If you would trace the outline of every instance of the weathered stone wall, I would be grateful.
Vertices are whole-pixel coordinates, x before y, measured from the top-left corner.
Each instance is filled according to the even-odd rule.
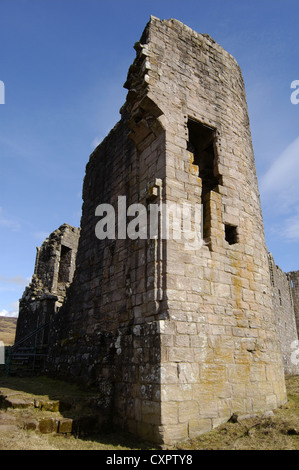
[[[244,87],[241,72],[235,60],[209,37],[198,34],[176,21],[160,21],[153,18],[147,33],[147,43],[143,48],[148,61],[146,81],[149,87],[148,95],[162,109],[166,132],[166,177],[164,189],[166,200],[194,203],[199,200],[203,192],[204,176],[198,177],[187,148],[187,141],[191,141],[189,119],[194,120],[214,129],[213,142],[214,160],[212,169],[216,184],[205,193],[206,217],[208,245],[197,251],[184,250],[184,243],[173,240],[167,242],[166,276],[169,319],[161,323],[161,427],[165,441],[187,438],[209,429],[228,419],[232,413],[246,414],[274,408],[285,401],[285,392],[281,355],[272,306],[267,255]],[[235,240],[227,241],[226,227],[233,227],[236,233]]]
[[[269,257],[270,275],[272,291],[273,307],[277,324],[283,355],[284,369],[287,374],[299,374],[299,369],[298,365],[292,363],[292,344],[298,340],[298,336],[292,291],[291,278],[290,274],[285,273],[276,265],[272,254],[269,252]]]
[[[128,93],[121,120],[91,156],[86,169],[83,191],[84,200],[76,272],[67,300],[56,316],[50,335],[49,371],[98,386],[103,394],[103,411],[107,420],[144,438],[169,443],[198,435],[226,421],[233,413],[250,414],[276,408],[286,400],[281,348],[272,304],[270,277],[243,79],[236,61],[207,35],[198,34],[176,20],[162,21],[152,17],[139,42],[135,44],[136,59],[130,68],[126,85]],[[161,234],[155,239],[130,239],[118,233],[115,240],[99,240],[95,235],[97,205],[104,203],[118,206],[118,196],[126,196],[126,204],[139,203],[145,205],[174,202],[203,205],[205,246],[188,251],[184,239],[162,239]]]
[[[68,288],[72,281],[76,263],[76,256],[80,229],[64,224],[49,235],[49,236],[37,250],[34,273],[31,281],[29,285],[25,290],[19,304],[19,314],[17,323],[15,343],[33,332],[36,328],[48,322],[63,302]],[[47,341],[47,331],[44,330],[38,334],[38,342],[42,344]],[[25,345],[32,345],[35,341],[35,337],[31,337]]]
[[[293,298],[294,309],[298,334],[299,336],[299,271],[293,271],[288,273],[288,275],[291,281],[291,285]]]
[[[165,174],[165,139],[162,127],[153,118],[153,130],[150,123],[139,133],[140,141],[137,147],[129,137],[128,116],[124,108],[122,119],[93,153],[87,166],[83,189],[83,210],[75,276],[66,302],[59,312],[51,329],[49,371],[64,377],[68,375],[88,385],[96,385],[103,395],[103,414],[109,422],[113,421],[116,425],[148,438],[160,440],[157,430],[160,419],[160,336],[158,318],[167,318],[166,300],[155,301],[156,240],[148,240],[123,238],[99,240],[95,234],[95,227],[100,218],[95,216],[96,207],[102,203],[110,203],[117,209],[119,196],[125,196],[127,206],[137,202],[147,203],[152,196],[152,188]],[[144,139],[148,143],[142,148]]]

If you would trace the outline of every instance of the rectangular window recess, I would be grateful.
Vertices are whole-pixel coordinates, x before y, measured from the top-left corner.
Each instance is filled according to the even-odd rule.
[[[59,267],[58,278],[58,282],[61,283],[65,283],[70,281],[70,274],[71,262],[72,252],[71,248],[61,245],[61,250]]]
[[[227,242],[231,245],[238,243],[238,238],[237,227],[232,225],[225,224],[225,238]]]
[[[187,124],[188,134],[187,149],[192,155],[192,164],[199,169],[197,175],[201,180],[202,184],[202,192],[201,196],[203,211],[203,238],[208,240],[211,236],[211,216],[209,208],[211,191],[216,190],[217,186],[221,184],[222,181],[218,172],[217,161],[217,156],[215,152],[215,137],[216,129],[215,129],[204,124],[189,117]]]

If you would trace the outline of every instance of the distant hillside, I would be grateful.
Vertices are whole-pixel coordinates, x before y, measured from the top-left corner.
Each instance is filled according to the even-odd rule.
[[[11,317],[4,317],[0,316],[0,341],[3,341],[4,345],[7,346],[12,345],[14,344],[17,318]]]

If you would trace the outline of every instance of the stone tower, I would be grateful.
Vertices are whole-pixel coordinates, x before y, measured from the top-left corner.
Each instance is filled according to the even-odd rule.
[[[291,281],[291,284],[293,299],[295,316],[298,334],[299,334],[299,271],[293,271],[289,273],[288,274],[288,275]]]
[[[34,332],[38,328],[52,320],[55,313],[62,305],[66,295],[67,289],[71,284],[75,270],[77,250],[80,230],[67,224],[63,224],[57,230],[53,231],[40,247],[37,248],[34,273],[31,281],[29,285],[25,290],[19,304],[19,313],[16,331],[16,343],[23,339]],[[37,340],[39,346],[47,346],[48,340],[48,327],[39,333]],[[32,336],[26,342],[26,346],[32,346],[36,341],[36,337]]]
[[[125,86],[128,90],[126,102],[121,110],[121,120],[92,154],[87,165],[83,189],[83,210],[75,276],[66,302],[56,315],[50,338],[48,369],[51,373],[97,386],[103,396],[101,419],[152,441],[171,443],[208,431],[230,418],[233,413],[245,415],[273,409],[285,402],[286,396],[281,352],[272,305],[269,269],[244,85],[240,69],[234,58],[207,35],[198,34],[177,20],[162,21],[152,16],[139,42],[135,44],[136,58],[129,70]],[[163,203],[177,207],[202,208],[202,233],[205,243],[193,244],[188,237],[188,230],[177,224],[169,237],[162,237],[163,219],[158,215],[155,236],[144,231],[145,236],[129,237],[126,231],[138,204],[145,208],[149,221],[152,207],[159,207]],[[95,233],[103,203],[115,208],[115,235],[101,239]],[[196,217],[190,227],[195,228]],[[124,209],[128,209],[125,220]]]

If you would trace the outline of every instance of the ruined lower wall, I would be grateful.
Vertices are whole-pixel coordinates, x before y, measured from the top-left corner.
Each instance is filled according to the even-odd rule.
[[[151,193],[149,182],[156,178],[162,178],[165,171],[164,133],[154,120],[154,129],[143,130],[142,134],[152,151],[139,152],[128,135],[130,131],[127,125],[128,116],[124,114],[123,118],[91,156],[87,166],[83,189],[83,210],[75,276],[66,302],[57,315],[51,327],[48,372],[64,377],[68,376],[84,384],[97,387],[103,396],[102,418],[111,423],[112,417],[115,425],[151,439],[160,440],[156,430],[160,420],[160,388],[159,371],[161,358],[160,347],[159,318],[167,318],[166,302],[162,300],[157,303],[155,298],[156,240],[131,239],[127,237],[101,240],[95,236],[95,226],[101,219],[95,215],[96,207],[101,204],[111,204],[115,209],[118,218],[118,195],[126,198],[125,207],[141,201],[146,205]]]
[[[72,281],[75,269],[77,249],[80,230],[67,224],[63,225],[49,235],[49,236],[37,250],[34,273],[31,281],[29,285],[25,290],[19,304],[19,314],[17,323],[15,343],[17,343],[33,332],[39,327],[47,323],[52,319],[54,314],[63,303],[65,298],[67,289],[70,285]],[[37,340],[39,345],[47,344],[48,340],[48,328],[39,333]],[[32,346],[36,341],[35,336],[31,336],[26,342],[26,346]]]
[[[293,271],[288,273],[288,276],[290,280],[291,284],[291,290],[292,292],[294,309],[297,328],[298,334],[299,336],[299,271]]]
[[[292,362],[292,353],[294,349],[294,342],[298,341],[298,333],[294,308],[294,302],[292,290],[291,275],[285,273],[276,265],[272,254],[269,252],[269,257],[270,275],[272,292],[273,306],[279,334],[283,357],[284,369],[287,374],[299,374],[299,367]]]

